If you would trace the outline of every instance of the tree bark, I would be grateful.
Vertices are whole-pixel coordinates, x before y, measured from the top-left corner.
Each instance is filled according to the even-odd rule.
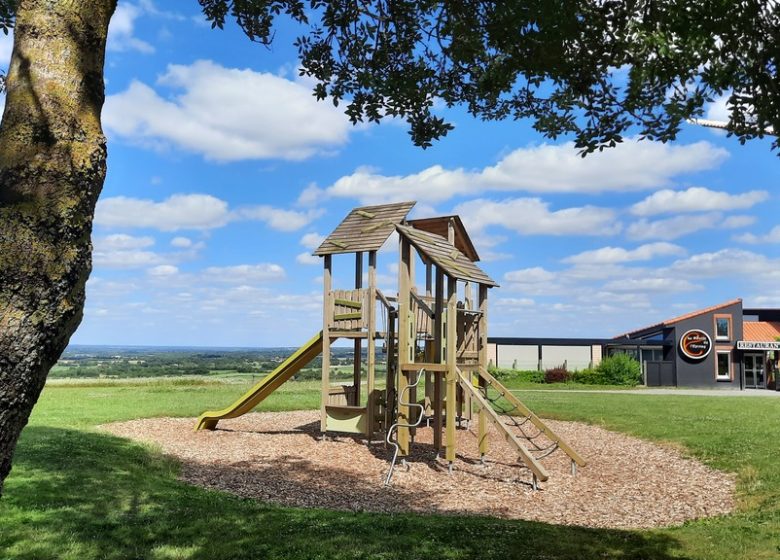
[[[91,270],[91,229],[96,202],[103,185],[106,168],[106,141],[99,121],[104,98],[103,70],[108,24],[116,5],[116,0],[21,0],[17,12],[13,53],[7,79],[7,98],[0,130],[0,489],[10,470],[15,445],[40,394],[51,366],[56,362],[82,319],[85,296],[85,284]]]

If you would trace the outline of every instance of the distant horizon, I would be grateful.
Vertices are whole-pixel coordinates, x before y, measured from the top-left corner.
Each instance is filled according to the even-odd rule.
[[[140,349],[198,349],[221,350],[259,350],[296,348],[300,346],[295,344],[285,345],[253,346],[227,346],[223,345],[213,346],[189,345],[179,345],[163,344],[159,345],[145,344],[105,344],[97,343],[93,344],[80,342],[70,344],[66,347],[65,351],[81,348],[117,348]],[[351,348],[351,346],[343,346],[335,344],[331,347],[338,348]]]

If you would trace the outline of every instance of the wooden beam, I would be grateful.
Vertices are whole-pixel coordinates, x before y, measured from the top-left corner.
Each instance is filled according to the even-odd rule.
[[[479,366],[487,370],[488,350],[487,336],[488,314],[488,287],[481,284],[478,287],[478,300],[479,310],[481,313],[478,326],[479,338],[478,342],[479,362]],[[487,411],[480,407],[478,422],[478,431],[479,451],[482,458],[489,450],[488,435],[488,428],[489,420]],[[486,392],[487,386],[485,379],[479,376],[479,387]]]
[[[368,321],[367,358],[367,423],[366,436],[370,439],[373,433],[375,404],[374,399],[375,382],[376,324],[376,269],[377,251],[370,251],[368,257],[368,292],[367,296],[368,312],[367,323]]]
[[[361,376],[362,354],[362,339],[354,339],[354,346],[353,373],[354,401],[350,405],[359,406],[361,402]],[[362,287],[363,277],[363,252],[355,252],[355,289],[359,291]],[[364,315],[362,313],[343,314],[343,318],[360,319]]]
[[[433,350],[434,356],[431,361],[444,366],[446,371],[446,366],[443,359],[443,328],[444,290],[444,275],[441,267],[436,266],[435,285],[434,314],[434,333]],[[438,455],[442,447],[442,442],[444,398],[442,384],[442,375],[436,374],[434,380],[434,432],[433,437],[434,447]]]
[[[426,367],[425,382],[426,415],[432,415],[433,408],[431,404],[433,401],[433,379],[432,374]],[[426,290],[425,294],[430,302],[433,295],[433,264],[427,261],[425,265],[426,275]],[[425,346],[425,362],[433,362],[434,346],[433,341],[426,339]],[[435,322],[435,310],[431,314]]]
[[[323,317],[323,336],[322,357],[321,413],[321,432],[327,431],[327,415],[326,406],[328,402],[330,384],[329,380],[330,366],[330,336],[329,331],[330,315],[334,309],[331,304],[332,290],[332,255],[326,254],[323,259],[324,263],[323,280],[323,304],[324,308]]]
[[[456,359],[457,349],[457,279],[448,276],[448,290],[446,326],[446,362],[447,366],[446,387],[446,458],[450,465],[454,462],[456,455],[456,389],[458,382]]]
[[[398,307],[399,311],[398,322],[398,359],[399,365],[397,395],[397,422],[404,424],[410,424],[409,406],[402,403],[401,397],[406,393],[405,389],[408,384],[408,374],[402,368],[413,362],[413,358],[410,354],[412,342],[408,319],[410,308],[410,292],[411,246],[408,240],[400,235],[399,292]],[[397,433],[397,442],[399,446],[399,456],[403,457],[408,456],[410,449],[410,433],[409,428],[399,427]]]

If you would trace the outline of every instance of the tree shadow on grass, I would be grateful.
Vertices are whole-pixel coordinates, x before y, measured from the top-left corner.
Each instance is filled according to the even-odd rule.
[[[392,558],[561,559],[682,559],[679,542],[662,532],[602,530],[475,517],[398,514],[376,514],[279,507],[201,489],[177,481],[178,465],[138,444],[109,435],[45,427],[27,427],[19,445],[14,468],[0,500],[0,557],[22,560],[69,559],[155,559],[176,558],[203,559]],[[360,486],[349,491],[362,492]]]

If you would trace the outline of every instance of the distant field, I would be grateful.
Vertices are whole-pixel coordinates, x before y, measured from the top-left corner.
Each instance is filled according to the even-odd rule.
[[[369,514],[281,508],[187,486],[176,479],[177,465],[151,448],[96,432],[93,426],[110,421],[153,416],[195,416],[206,409],[225,406],[249,385],[229,379],[185,379],[72,382],[55,381],[48,384],[19,444],[15,465],[0,502],[0,556],[3,560],[192,559],[262,558],[267,559],[404,559],[627,559],[766,560],[780,557],[780,399],[671,396],[525,391],[520,396],[542,416],[586,421],[654,440],[671,442],[714,467],[738,474],[739,511],[729,516],[688,523],[681,527],[643,531],[601,530],[484,518]],[[319,402],[319,383],[289,382],[260,407],[263,411],[316,408]]]

